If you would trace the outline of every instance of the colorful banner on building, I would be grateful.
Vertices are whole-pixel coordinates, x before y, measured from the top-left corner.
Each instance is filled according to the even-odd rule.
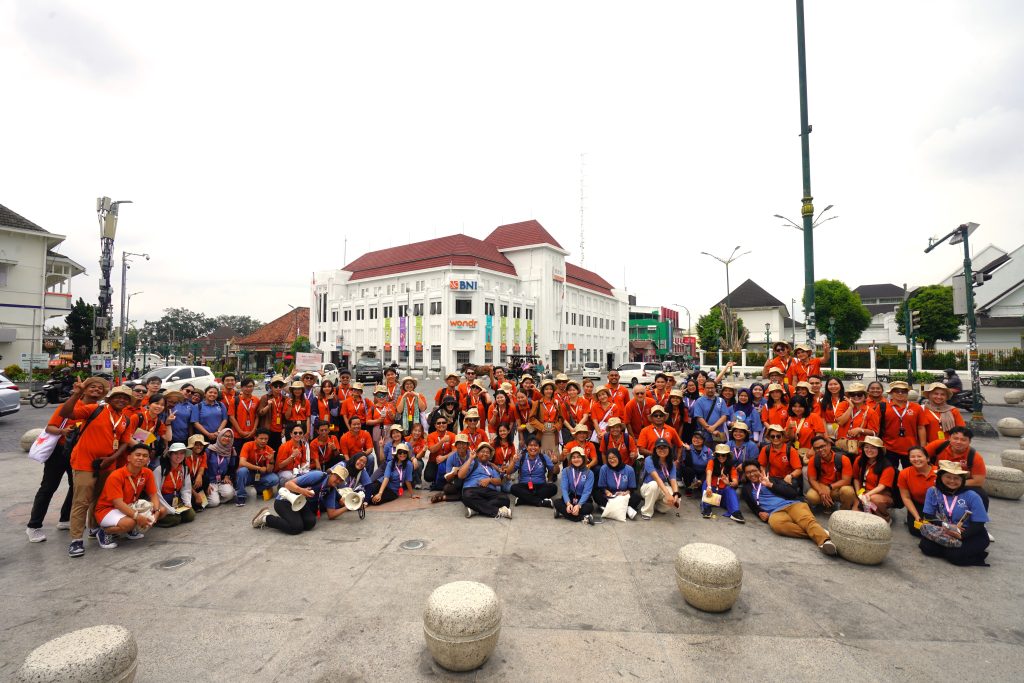
[[[485,344],[490,346],[493,342],[493,316],[487,315],[485,322]]]
[[[507,340],[507,317],[504,316],[500,318],[500,341],[503,343]]]
[[[383,336],[383,340],[386,345],[390,345],[391,341],[391,318],[384,318]]]
[[[533,345],[533,321],[529,319],[526,322],[526,333],[525,340],[528,345]]]
[[[513,335],[513,340],[514,344],[518,345],[519,340],[520,336],[520,321],[517,317],[515,320],[514,318]]]
[[[407,351],[407,317],[401,317],[399,320],[399,351]]]
[[[415,351],[422,351],[423,347],[423,316],[415,316]]]

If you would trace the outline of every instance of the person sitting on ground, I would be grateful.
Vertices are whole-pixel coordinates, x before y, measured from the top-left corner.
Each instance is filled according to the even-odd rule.
[[[130,539],[142,539],[144,531],[167,514],[161,503],[153,471],[148,469],[152,449],[142,444],[136,444],[128,451],[127,464],[111,473],[105,483],[96,505],[95,515],[100,527],[96,537],[100,547],[104,549],[116,548],[118,544],[113,538],[123,533]],[[148,511],[142,506],[135,505],[141,499],[143,494],[149,496],[150,505]]]
[[[367,456],[363,453],[357,453],[346,463],[341,463],[347,469],[347,476],[343,484],[340,488],[351,488],[356,491],[369,491],[372,483],[369,472],[367,470]],[[364,507],[368,504],[364,502]]]
[[[642,504],[642,498],[636,490],[636,476],[632,467],[626,466],[616,449],[611,449],[606,455],[606,462],[601,466],[599,475],[593,493],[594,504],[603,509],[612,498],[623,496],[628,497],[626,514],[629,519],[635,519]]]
[[[456,435],[448,430],[448,418],[440,417],[435,422],[436,430],[427,435],[426,444],[426,452],[427,462],[424,468],[424,479],[429,485],[430,490],[438,491],[443,489],[444,484],[441,469],[454,448],[454,440]]]
[[[206,449],[209,445],[201,434],[196,434],[188,438],[187,446],[189,450],[184,463],[188,469],[193,489],[192,494],[193,508],[197,513],[202,512],[206,505],[206,492],[210,484],[208,474]]]
[[[787,484],[791,484],[800,491],[800,479],[802,475],[802,463],[798,452],[785,438],[785,431],[783,427],[777,424],[769,424],[766,430],[768,445],[763,446],[758,458],[759,463],[764,467],[770,476],[784,479]]]
[[[252,526],[257,529],[268,527],[278,530],[290,535],[296,535],[313,529],[321,513],[326,513],[327,518],[331,520],[336,519],[347,511],[338,494],[338,490],[344,481],[346,471],[344,465],[338,464],[328,472],[317,470],[311,470],[285,483],[275,500],[273,508],[277,515],[270,515],[270,507],[263,507],[252,520]],[[306,497],[306,503],[297,512],[293,508],[292,503],[283,497],[283,490]]]
[[[742,496],[751,511],[763,522],[767,523],[775,534],[796,538],[810,538],[817,546],[821,552],[829,556],[837,556],[837,550],[827,531],[818,524],[812,512],[806,503],[799,501],[799,491],[782,478],[770,476],[756,460],[749,460],[743,463],[743,471],[745,482],[742,487]]]
[[[682,464],[682,480],[687,497],[692,497],[694,490],[699,489],[708,464],[713,458],[713,451],[706,443],[703,431],[695,430],[692,435],[690,445],[685,444],[678,462]]]
[[[155,523],[161,527],[170,527],[192,522],[197,515],[192,508],[192,485],[184,461],[189,449],[184,443],[176,442],[170,445],[153,473],[157,488],[160,492],[160,503],[165,512],[163,517]]]
[[[319,421],[316,427],[316,438],[310,443],[310,452],[313,469],[327,470],[345,459],[340,452],[340,445],[336,436],[331,433],[332,425],[331,421]]]
[[[901,469],[897,479],[897,486],[907,512],[906,519],[908,530],[912,535],[920,537],[920,527],[924,520],[923,509],[927,492],[936,485],[937,477],[936,468],[931,464],[926,450],[919,446],[912,446],[908,452],[911,467]]]
[[[381,479],[371,484],[369,501],[372,506],[390,502],[402,496],[408,492],[413,499],[420,498],[413,487],[412,479],[413,475],[413,468],[408,444],[402,442],[395,446],[393,459],[389,460],[385,466],[385,470]]]
[[[475,513],[485,517],[511,519],[512,515],[509,496],[500,490],[502,479],[499,469],[491,463],[493,448],[489,442],[483,441],[461,466],[458,472],[459,479],[464,481],[461,493],[461,499],[466,509],[466,517],[470,519]]]
[[[893,502],[892,494],[896,476],[894,467],[885,454],[884,442],[878,437],[868,436],[861,445],[861,454],[854,464],[854,485],[857,492],[857,497],[853,509],[872,513],[882,518],[887,522],[891,521],[889,510]]]
[[[594,474],[586,465],[584,448],[574,447],[570,452],[567,462],[568,466],[561,472],[561,497],[556,497],[552,500],[555,518],[563,517],[571,521],[593,524],[593,504],[591,500],[594,482]]]
[[[831,514],[838,502],[842,510],[851,510],[856,502],[856,492],[853,486],[853,468],[849,458],[844,454],[833,451],[829,440],[821,435],[815,435],[811,442],[813,453],[807,463],[807,475],[809,487],[805,495],[807,504],[811,507],[821,505],[826,514]]]
[[[655,511],[662,513],[667,513],[673,508],[679,508],[680,502],[676,469],[671,453],[671,447],[668,441],[664,439],[658,439],[654,445],[653,454],[644,460],[644,482],[640,488],[640,494],[644,500],[641,510],[641,518],[646,521],[651,519]]]
[[[567,442],[562,450],[561,461],[568,461],[571,450],[578,447],[584,450],[585,463],[587,467],[593,471],[596,479],[599,468],[601,464],[594,443],[589,440],[589,430],[584,424],[578,424],[571,429],[573,439]]]
[[[209,507],[216,507],[222,503],[229,503],[235,498],[236,494],[233,484],[235,473],[231,468],[235,456],[233,431],[229,428],[223,428],[215,437],[213,442],[207,448],[207,459],[209,487],[207,493]]]
[[[618,417],[613,417],[608,420],[607,429],[603,437],[598,442],[599,450],[602,456],[606,456],[609,450],[614,449],[618,451],[624,463],[628,466],[634,466],[639,455],[636,441],[625,431],[625,426]]]
[[[294,422],[290,430],[291,438],[283,443],[278,450],[276,460],[276,472],[282,484],[311,469],[309,446],[306,441],[305,428],[303,422]]]
[[[986,566],[987,550],[990,540],[985,524],[989,521],[988,512],[976,492],[966,487],[970,472],[956,462],[941,460],[939,464],[935,487],[928,490],[922,512],[928,523],[922,526],[919,547],[925,555],[943,558],[955,565],[966,566]]]
[[[724,507],[725,511],[724,517],[741,524],[746,522],[739,508],[739,503],[735,489],[738,485],[738,477],[732,456],[733,452],[727,444],[720,444],[715,447],[713,460],[707,464],[705,481],[702,486],[701,512],[703,518],[709,519],[713,518],[712,508],[716,506]],[[721,497],[719,501],[712,505],[708,491]]]
[[[456,501],[460,500],[463,483],[458,474],[463,465],[470,459],[468,435],[461,433],[455,437],[454,445],[455,449],[439,469],[438,476],[445,482],[442,491],[433,495],[430,499],[432,503]]]
[[[545,454],[541,453],[540,441],[536,438],[532,438],[527,441],[525,454],[517,456],[513,465],[513,471],[518,471],[518,482],[511,486],[511,494],[516,497],[516,505],[522,504],[536,506],[552,507],[551,499],[557,494],[557,487],[554,483],[548,482],[548,472],[555,471],[555,466],[551,459]]]
[[[348,420],[348,431],[342,435],[339,444],[340,450],[344,457],[350,460],[358,454],[366,455],[368,462],[368,468],[372,471],[376,468],[377,461],[370,433],[362,428],[362,419],[354,415]]]
[[[275,455],[273,450],[269,445],[270,431],[261,427],[256,433],[254,441],[248,442],[243,445],[241,450],[239,467],[236,474],[236,506],[245,506],[247,495],[247,486],[252,484],[257,494],[263,496],[265,500],[269,500],[269,492],[280,483],[280,478],[275,472]]]
[[[928,443],[925,447],[933,464],[941,459],[960,463],[970,473],[967,482],[967,488],[975,492],[981,498],[986,510],[989,506],[989,497],[984,487],[987,472],[984,458],[970,445],[975,433],[967,426],[956,426],[949,430],[946,440],[942,441],[938,440]]]

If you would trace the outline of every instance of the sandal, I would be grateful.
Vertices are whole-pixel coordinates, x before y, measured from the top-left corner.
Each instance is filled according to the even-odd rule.
[[[445,502],[445,493],[437,493],[431,496],[430,502],[432,503]]]

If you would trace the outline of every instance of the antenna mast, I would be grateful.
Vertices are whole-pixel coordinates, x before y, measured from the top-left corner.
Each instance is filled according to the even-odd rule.
[[[584,201],[585,197],[584,190],[585,170],[584,172],[585,162],[585,153],[580,153],[580,235],[579,239],[580,253],[580,265],[585,266],[585,251],[584,228]]]

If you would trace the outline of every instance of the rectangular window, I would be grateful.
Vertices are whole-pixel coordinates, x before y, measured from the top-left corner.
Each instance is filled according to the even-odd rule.
[[[489,350],[485,349],[484,354],[484,363],[487,364],[493,363],[493,349]]]
[[[500,307],[500,311],[501,317],[508,317],[508,305],[501,305]]]
[[[338,310],[335,309],[331,311],[331,322],[338,322]]]
[[[461,315],[468,315],[472,313],[472,299],[455,299],[455,313]]]
[[[484,302],[484,314],[486,315],[495,316],[495,304],[492,302]]]
[[[408,349],[404,350],[399,350],[399,363],[404,364],[408,364],[409,354]]]
[[[456,364],[460,367],[471,362],[470,357],[472,352],[468,351],[456,351]]]
[[[375,307],[368,308],[369,312],[368,318],[372,320],[377,318],[377,310],[379,310]]]
[[[382,318],[393,318],[393,306],[389,306],[382,307]]]
[[[398,305],[398,317],[402,318],[403,317],[407,317],[408,313],[408,305]]]
[[[423,350],[414,350],[414,363],[418,366],[422,366],[423,362]]]
[[[626,332],[626,321],[622,321],[622,332]]]
[[[352,317],[351,319],[352,312],[350,309],[346,309],[343,313],[343,320],[346,321],[351,321]]]
[[[570,321],[570,314],[567,310],[565,314],[566,319],[565,321],[568,325]]]
[[[361,309],[356,309],[356,320],[363,320],[365,317],[365,309],[359,308]]]
[[[577,323],[577,314],[573,313],[572,316],[572,325],[576,325]]]
[[[442,303],[439,301],[430,302],[430,315],[440,315],[442,312]]]
[[[590,327],[591,325],[591,318],[588,314],[588,316],[586,316],[586,325],[584,326]]]
[[[414,303],[413,306],[413,316],[422,316],[424,309],[424,303]]]
[[[517,306],[513,306],[513,318],[517,319],[521,318],[521,307]]]
[[[383,352],[383,360],[385,365],[389,364],[392,360],[392,350],[387,350]]]
[[[526,319],[529,320],[533,320],[533,309],[527,308],[526,311]]]

